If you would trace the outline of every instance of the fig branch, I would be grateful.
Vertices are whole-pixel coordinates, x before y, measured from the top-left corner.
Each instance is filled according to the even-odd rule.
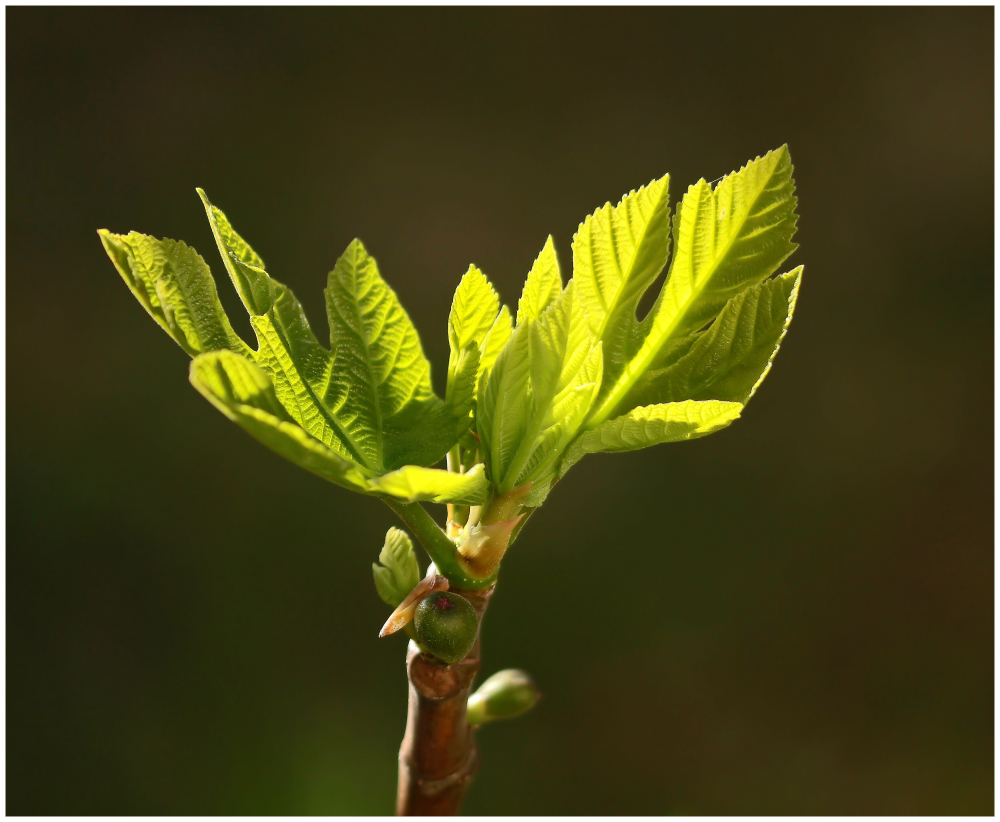
[[[539,697],[532,679],[522,671],[503,671],[488,680],[472,701],[473,716],[467,714],[474,681],[480,667],[481,621],[495,589],[496,566],[507,547],[512,529],[523,517],[510,515],[518,510],[526,489],[495,499],[475,515],[480,528],[460,546],[461,532],[450,538],[419,503],[389,503],[425,549],[433,561],[426,575],[404,595],[417,563],[405,534],[392,528],[374,571],[376,586],[383,599],[396,606],[379,635],[384,637],[403,629],[410,636],[406,659],[409,692],[407,728],[400,751],[396,810],[399,815],[456,815],[478,764],[473,728],[489,721],[516,716],[530,709]],[[482,580],[470,575],[476,557],[494,557],[485,566],[489,575]],[[467,511],[459,514],[468,521]]]
[[[477,753],[473,731],[467,720],[467,704],[480,664],[479,626],[494,590],[492,586],[486,589],[461,591],[462,600],[469,604],[475,624],[473,645],[465,656],[451,664],[421,651],[421,647],[412,641],[408,645],[406,659],[409,693],[407,726],[400,751],[396,815],[453,815],[458,813],[469,784],[478,766]]]

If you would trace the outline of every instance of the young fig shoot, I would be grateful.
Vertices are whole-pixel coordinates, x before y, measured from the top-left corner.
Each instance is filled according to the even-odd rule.
[[[572,240],[572,273],[565,283],[551,236],[529,270],[513,316],[483,272],[471,265],[455,291],[448,322],[449,357],[443,398],[434,392],[429,362],[412,321],[362,242],[354,240],[333,264],[324,289],[329,343],[320,342],[293,291],[271,276],[269,268],[202,190],[198,190],[226,272],[250,318],[254,344],[240,338],[222,307],[208,263],[185,243],[136,233],[97,232],[115,268],[143,308],[191,359],[189,381],[215,408],[265,446],[324,480],[389,505],[431,559],[431,569],[423,580],[409,535],[391,528],[372,573],[378,595],[394,610],[379,636],[403,629],[419,644],[409,646],[410,722],[400,759],[400,810],[421,814],[455,813],[476,761],[471,726],[523,713],[539,698],[529,676],[514,670],[496,673],[469,699],[480,656],[468,657],[505,558],[529,519],[576,462],[590,454],[620,452],[700,438],[736,422],[772,367],[797,305],[803,269],[780,270],[796,247],[797,205],[790,152],[783,145],[712,184],[702,179],[686,190],[671,215],[668,175],[662,175],[584,218]],[[447,506],[444,528],[424,504]],[[640,317],[640,304],[659,281],[651,309]]]

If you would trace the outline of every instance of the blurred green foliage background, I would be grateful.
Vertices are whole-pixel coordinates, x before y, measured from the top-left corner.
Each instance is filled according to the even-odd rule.
[[[405,705],[404,641],[375,639],[387,611],[374,592],[369,568],[394,517],[381,503],[351,495],[280,460],[225,419],[187,385],[187,358],[145,315],[103,254],[96,228],[186,239],[223,275],[195,185],[202,185],[302,300],[322,337],[324,276],[351,238],[362,237],[420,329],[440,391],[447,361],[446,321],[453,289],[470,261],[482,267],[510,304],[550,231],[568,276],[571,236],[586,213],[669,170],[674,200],[701,175],[711,181],[787,140],[797,169],[801,248],[788,263],[807,265],[796,319],[769,379],[737,424],[710,439],[583,461],[558,488],[509,555],[485,628],[485,676],[507,665],[530,669],[545,694],[533,715],[479,733],[483,766],[465,808],[475,814],[991,814],[993,809],[993,353],[993,9],[125,9],[7,8],[7,811],[14,814],[327,814],[391,812]],[[250,327],[225,279],[219,289],[239,331]]]

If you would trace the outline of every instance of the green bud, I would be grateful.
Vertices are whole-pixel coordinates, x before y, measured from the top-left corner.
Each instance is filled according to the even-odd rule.
[[[386,535],[384,545],[379,556],[379,563],[373,564],[373,573],[376,590],[381,599],[393,608],[397,607],[420,580],[419,566],[411,541],[406,533],[397,528],[390,528]]]
[[[475,642],[478,631],[478,618],[471,603],[465,598],[450,592],[438,591],[423,598],[417,606],[414,618],[415,629],[420,642],[430,653],[447,664],[453,664],[460,661],[468,654]]]
[[[515,669],[505,669],[488,678],[468,700],[467,718],[470,725],[478,726],[494,720],[514,718],[530,710],[539,700],[540,694],[531,676],[523,671]]]

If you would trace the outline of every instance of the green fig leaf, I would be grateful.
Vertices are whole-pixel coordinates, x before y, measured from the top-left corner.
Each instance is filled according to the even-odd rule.
[[[433,393],[429,365],[412,322],[392,290],[381,277],[375,260],[356,239],[339,259],[329,277],[325,295],[331,334],[331,348],[335,353],[325,398],[349,435],[352,444],[378,473],[410,463],[430,466],[440,460],[456,440],[457,421],[451,417],[444,402]]]
[[[553,238],[549,236],[542,250],[536,259],[527,277],[518,306],[517,325],[525,319],[535,319],[560,296],[563,288],[558,260],[554,247]]]
[[[263,369],[244,357],[228,350],[200,354],[191,362],[190,379],[195,388],[228,418],[238,424],[259,441],[282,456],[325,479],[355,491],[368,492],[368,477],[363,469],[311,436],[292,420],[275,393],[273,384]]]
[[[613,369],[608,369],[609,354],[605,343],[606,383],[587,427],[594,427],[628,407],[627,397],[633,386],[651,369],[663,366],[663,358],[676,359],[676,344],[715,319],[731,298],[772,275],[797,246],[791,240],[796,228],[794,186],[791,161],[786,145],[752,162],[739,171],[724,178],[714,189],[703,180],[688,188],[674,221],[676,251],[665,283],[652,310],[628,342],[624,361]]]
[[[250,353],[249,347],[234,331],[218,297],[214,280],[206,263],[196,251],[182,242],[166,239],[160,240],[134,232],[122,236],[100,229],[99,234],[106,251],[134,295],[156,322],[192,357],[210,351],[229,349],[245,355]]]
[[[454,405],[448,405],[431,391],[429,367],[411,323],[359,242],[353,244],[330,276],[327,298],[336,356],[318,342],[299,303],[290,289],[269,276],[260,257],[199,188],[216,242],[231,278],[249,314],[259,347],[255,352],[236,335],[220,303],[210,271],[200,255],[182,243],[134,234],[123,236],[100,232],[106,251],[138,300],[161,326],[193,358],[191,381],[212,403],[272,449],[325,478],[364,493],[394,496],[390,488],[371,489],[367,480],[407,465],[426,466],[438,461],[470,424],[471,391],[479,374],[478,349],[463,366]],[[414,495],[411,488],[394,498],[404,501]],[[466,497],[475,478],[462,480]],[[484,323],[486,336],[496,316]]]
[[[709,400],[669,403],[636,408],[626,414],[608,421],[580,435],[572,444],[564,456],[559,467],[560,477],[585,454],[603,452],[621,452],[635,450],[662,443],[686,440],[705,436],[727,426],[740,416],[743,407],[741,403]]]
[[[669,175],[625,196],[616,207],[607,204],[584,220],[573,240],[574,280],[593,335],[603,343],[603,371],[605,384],[614,383],[634,354],[637,346],[638,325],[636,313],[640,299],[666,265],[670,241],[668,188]]]
[[[710,327],[694,337],[694,342],[683,355],[664,367],[646,371],[626,398],[626,405],[638,406],[687,400],[715,399],[747,403],[768,372],[792,318],[798,294],[802,270],[801,266],[792,271],[748,288],[731,298]]]
[[[524,400],[528,410],[528,421],[520,442],[503,475],[493,477],[499,493],[504,493],[527,482],[533,482],[532,503],[536,506],[541,503],[548,486],[554,478],[556,461],[576,435],[587,416],[601,383],[603,362],[601,343],[594,338],[576,294],[575,284],[571,282],[557,300],[535,321],[525,321],[530,324],[528,352],[530,389]]]
[[[464,474],[413,465],[406,466],[371,480],[369,486],[373,493],[383,493],[405,502],[432,501],[438,503],[448,503],[470,505],[480,505],[486,502],[489,486],[485,473],[485,467],[481,462]]]
[[[449,412],[457,421],[457,434],[460,436],[466,433],[473,424],[472,415],[475,406],[477,379],[480,357],[479,346],[472,341],[459,356],[456,361],[454,374],[450,373],[445,401]]]
[[[451,414],[458,420],[458,434],[465,434],[473,423],[471,416],[474,408],[484,344],[487,337],[497,320],[500,309],[499,300],[494,289],[482,272],[474,266],[470,266],[456,290],[451,309],[448,328],[450,352],[445,401]]]
[[[503,305],[485,338],[480,345],[480,358],[477,373],[477,391],[484,374],[488,374],[493,367],[497,358],[512,336],[513,326],[508,306]]]
[[[529,349],[532,321],[524,322],[515,329],[489,372],[482,375],[478,389],[476,423],[489,475],[496,485],[506,476],[509,464],[522,442],[529,421],[530,401],[530,365]]]
[[[275,296],[270,277],[266,274],[264,261],[232,227],[224,213],[209,201],[205,192],[198,187],[197,192],[201,198],[207,213],[208,219],[226,268],[239,295],[251,316],[260,316],[267,313],[274,301]]]
[[[363,465],[370,471],[380,472],[382,466],[371,460],[353,439],[348,420],[338,415],[324,396],[331,389],[333,356],[318,341],[298,300],[288,287],[270,278],[259,255],[237,234],[223,212],[210,203],[205,192],[199,189],[218,247],[235,286],[248,311],[259,348],[251,357],[271,377],[276,395],[293,420],[309,434],[342,456]]]
[[[494,289],[482,272],[474,266],[470,266],[455,292],[449,318],[448,330],[452,361],[471,343],[480,346],[494,324],[500,309],[499,299]],[[449,374],[454,370],[449,365]]]

